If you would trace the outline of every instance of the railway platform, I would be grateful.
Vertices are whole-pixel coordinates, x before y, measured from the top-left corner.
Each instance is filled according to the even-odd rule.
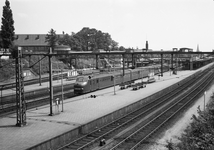
[[[50,108],[49,105],[43,106],[38,108],[27,110],[27,125],[22,127],[15,126],[16,122],[16,114],[9,115],[4,117],[0,118],[0,150],[19,150],[28,149],[33,147],[39,144],[75,129],[102,116],[104,116],[112,112],[122,108],[142,99],[176,83],[184,79],[193,74],[198,70],[192,71],[179,71],[176,76],[169,72],[164,73],[162,77],[155,76],[156,82],[149,84],[144,88],[137,90],[133,90],[129,88],[122,90],[121,91],[119,86],[112,87],[102,90],[97,91],[83,95],[78,96],[64,101],[63,112],[62,111],[62,105],[53,105],[54,115],[49,117],[49,112]],[[91,98],[90,95],[96,95],[96,98]],[[210,64],[204,67],[212,65]]]

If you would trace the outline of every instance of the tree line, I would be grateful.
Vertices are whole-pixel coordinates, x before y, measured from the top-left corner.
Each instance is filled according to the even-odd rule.
[[[63,37],[58,37],[55,30],[51,29],[46,36],[46,40],[52,48],[53,50],[57,44],[62,45],[67,45],[72,49],[70,50],[79,51],[95,51],[99,50],[110,51],[120,50],[124,50],[126,49],[122,46],[119,47],[117,42],[112,39],[110,34],[109,33],[105,33],[99,30],[92,28],[91,29],[88,27],[84,27],[83,29],[76,33],[72,32],[71,35],[67,34],[67,33],[62,36]]]

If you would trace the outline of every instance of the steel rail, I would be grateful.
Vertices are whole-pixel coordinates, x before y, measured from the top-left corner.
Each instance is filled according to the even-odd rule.
[[[49,88],[47,87],[39,89],[32,91],[26,91],[25,94],[25,98],[27,101],[30,100],[42,97],[46,95],[48,95],[49,91]],[[16,102],[14,93],[13,95],[8,95],[1,98],[2,102],[1,101],[1,105],[12,103],[15,103]],[[71,84],[67,84],[63,85],[63,89],[66,91],[72,89],[72,88],[74,84],[75,83],[69,83]],[[62,85],[57,85],[53,87],[54,93],[61,92]]]
[[[11,83],[1,84],[0,83],[0,87],[2,87],[2,90],[11,89],[16,87],[16,83],[14,82]],[[37,78],[33,79],[25,80],[24,83],[25,87],[26,85],[30,85],[34,84],[39,83],[39,78]],[[41,78],[42,83],[43,82],[45,82],[49,81],[49,77],[50,76]],[[54,75],[53,78],[53,80],[58,80],[59,76],[58,78],[59,75]],[[65,72],[63,75],[63,79],[65,79],[67,76]]]
[[[142,134],[142,130],[145,134],[145,132],[148,132],[148,127],[149,129],[152,125],[151,124],[158,119],[161,119],[161,116],[164,116],[164,119],[169,113],[170,115],[169,110],[171,110],[173,108],[179,106],[176,104],[180,103],[178,104],[180,105],[182,101],[186,100],[185,98],[190,96],[196,89],[197,91],[199,86],[200,89],[204,83],[203,82],[199,82],[201,83],[197,85],[197,87],[194,88],[193,92],[187,92],[185,93],[185,97],[181,98],[182,97],[176,98],[181,100],[179,100],[171,106],[169,107],[156,117],[133,133],[123,140],[116,145],[112,148],[109,150],[120,149],[119,146],[120,148],[122,144],[126,144],[122,146],[123,149],[125,149],[125,147],[132,150],[136,149],[140,144],[152,134],[155,132],[173,116],[190,102],[193,98],[192,98],[186,102],[185,103],[182,107],[178,107],[180,108],[175,113],[163,121],[160,125],[150,132],[143,137],[135,138],[136,134]],[[214,77],[213,76],[209,76],[210,78],[207,77],[206,80],[206,85],[208,84],[207,79],[208,81],[213,80]],[[198,95],[194,93],[193,96],[194,97],[196,97]],[[138,143],[137,141],[137,139],[141,139]],[[134,142],[137,142],[137,143],[138,144],[133,144]],[[153,125],[159,124],[157,122]],[[130,145],[135,145],[132,147],[130,147]],[[127,145],[128,142],[129,145]],[[174,108],[173,111],[174,113]],[[130,141],[132,142],[129,142]]]
[[[26,104],[27,110],[29,109],[36,108],[42,106],[46,104],[49,104],[49,96],[43,96],[41,97],[29,100],[28,99]],[[3,116],[14,113],[15,112],[17,108],[16,107],[16,103],[10,103],[5,105],[4,106],[4,107],[0,109],[0,117]],[[64,91],[64,96],[65,100],[67,98],[73,97],[74,93],[73,95],[73,90],[66,90],[68,91]],[[54,98],[59,97],[61,97],[61,92],[57,92],[59,93],[54,93]]]

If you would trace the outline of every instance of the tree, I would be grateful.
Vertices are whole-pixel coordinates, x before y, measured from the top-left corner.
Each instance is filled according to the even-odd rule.
[[[125,51],[125,47],[121,46],[119,47],[119,51]]]
[[[0,30],[0,51],[3,46],[3,44],[1,32]]]
[[[13,45],[14,37],[15,33],[14,32],[15,28],[14,27],[14,23],[12,11],[10,7],[10,2],[7,0],[5,2],[5,6],[3,6],[3,14],[2,19],[1,34],[2,42],[2,46],[5,50],[9,48],[9,47]]]
[[[69,45],[72,51],[73,50],[80,51],[82,48],[81,42],[82,44],[81,40],[82,41],[80,37],[79,37],[73,33],[72,34],[71,36],[67,34],[66,34],[62,37],[59,39],[58,43],[61,44],[65,45]]]
[[[64,36],[58,39],[58,43],[64,45],[70,45],[71,39],[70,41],[70,36],[68,34],[64,34]]]
[[[60,38],[58,42],[59,44],[68,45],[70,46],[72,50],[79,51],[96,51],[102,49],[106,51],[114,50],[118,50],[118,44],[116,41],[112,40],[110,34],[102,32],[93,28],[91,29],[87,27],[85,27],[77,33],[76,34],[72,32],[71,35],[65,34],[64,36]]]
[[[83,29],[76,34],[81,40],[82,46],[82,50],[87,51],[87,50],[92,51],[94,51],[96,49],[102,49],[108,51],[109,51],[109,46],[113,46],[115,48],[116,45],[117,47],[117,43],[111,39],[111,38],[110,34],[101,32],[102,31],[97,30],[93,28],[91,29],[87,27],[84,27]]]
[[[46,36],[46,43],[47,41],[50,47],[51,47],[53,52],[54,52],[54,49],[57,43],[58,39],[57,34],[56,36],[56,31],[55,31],[52,29],[51,29]]]
[[[118,43],[116,41],[112,40],[111,43],[112,51],[117,50],[118,50]]]

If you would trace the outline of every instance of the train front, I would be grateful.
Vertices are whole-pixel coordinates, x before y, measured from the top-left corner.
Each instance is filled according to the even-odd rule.
[[[74,85],[74,94],[83,94],[85,91],[84,90],[88,82],[88,78],[86,77],[77,77],[76,81]]]

